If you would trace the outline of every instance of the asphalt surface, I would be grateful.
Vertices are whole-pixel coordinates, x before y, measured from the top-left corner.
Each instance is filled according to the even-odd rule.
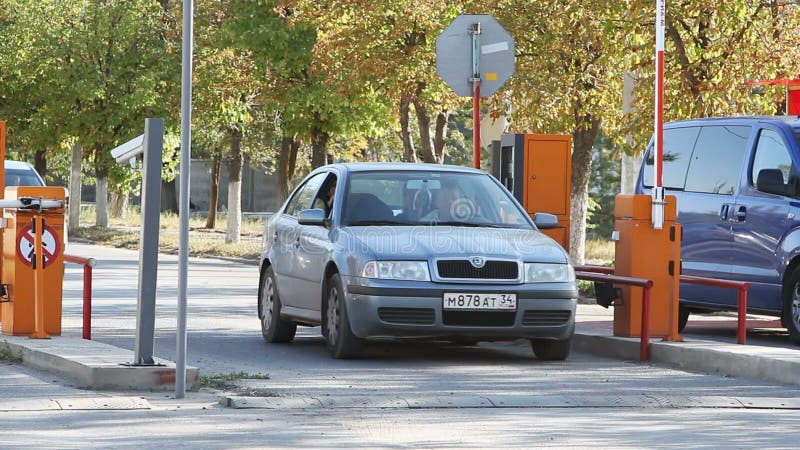
[[[74,388],[70,381],[16,364],[0,364],[0,420],[10,432],[0,447],[30,445],[40,448],[104,447],[303,448],[338,447],[490,448],[507,447],[586,447],[592,445],[620,448],[707,447],[795,447],[794,433],[800,424],[799,389],[790,385],[681,370],[665,365],[599,357],[587,352],[576,352],[565,362],[538,362],[525,341],[459,346],[444,343],[396,342],[369,345],[365,358],[349,361],[331,360],[317,328],[301,328],[293,344],[273,345],[263,342],[255,309],[258,273],[254,266],[193,258],[190,262],[189,293],[189,364],[199,367],[203,376],[224,375],[235,379],[215,389],[205,388],[177,401],[171,393],[88,391]],[[132,350],[135,331],[137,252],[71,243],[68,253],[96,258],[93,333],[96,340]],[[158,277],[156,356],[174,360],[177,289],[177,257],[162,254]],[[65,280],[64,335],[80,336],[82,271],[70,264]],[[590,306],[582,319],[604,323],[604,311]],[[770,334],[763,339],[780,339]]]

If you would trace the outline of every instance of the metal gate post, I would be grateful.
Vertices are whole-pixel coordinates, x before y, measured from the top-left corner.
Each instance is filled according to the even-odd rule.
[[[164,120],[149,118],[145,120],[145,130],[143,144],[143,154],[142,219],[140,241],[136,339],[133,365],[154,365],[153,353],[154,347],[156,292],[160,219],[160,207]]]

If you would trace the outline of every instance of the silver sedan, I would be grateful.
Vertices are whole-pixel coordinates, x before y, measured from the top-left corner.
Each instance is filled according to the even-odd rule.
[[[361,163],[329,165],[315,170],[300,183],[283,206],[267,221],[263,243],[258,310],[263,336],[270,343],[292,342],[297,326],[320,326],[333,358],[358,357],[365,340],[391,338],[426,338],[466,342],[528,338],[538,359],[562,360],[569,356],[577,299],[574,271],[563,248],[536,228],[556,226],[556,216],[538,212],[532,220],[519,203],[490,175],[475,169],[442,165]]]

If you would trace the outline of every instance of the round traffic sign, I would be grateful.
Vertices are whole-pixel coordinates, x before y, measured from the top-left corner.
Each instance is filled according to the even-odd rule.
[[[28,266],[32,266],[32,262],[35,256],[35,235],[30,224],[20,231],[17,241],[17,254],[19,259]],[[58,256],[61,250],[61,244],[56,235],[55,230],[49,226],[45,225],[44,232],[42,237],[43,251],[45,266],[55,260]]]
[[[492,15],[482,15],[460,15],[439,35],[436,41],[437,72],[442,78],[459,96],[468,97],[473,96],[473,84],[470,80],[473,75],[473,43],[471,31],[474,24],[480,24],[480,33],[478,37],[478,56],[482,96],[492,96],[515,72],[515,40]]]

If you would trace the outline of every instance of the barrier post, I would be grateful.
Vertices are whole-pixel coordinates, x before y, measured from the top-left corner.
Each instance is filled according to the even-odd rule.
[[[740,286],[738,290],[738,316],[737,339],[737,343],[743,345],[746,343],[747,326],[746,324],[747,320],[746,316],[747,308],[747,292],[749,285],[747,286]]]
[[[86,264],[83,268],[84,272],[83,315],[83,326],[82,337],[87,340],[91,340],[91,329],[92,307],[92,265]]]
[[[32,220],[32,230],[34,234],[34,254],[33,258],[34,278],[34,326],[34,331],[29,338],[38,339],[45,339],[50,338],[45,331],[45,309],[44,266],[45,262],[44,253],[43,236],[45,232],[44,225],[44,220],[41,214],[35,214]]]
[[[643,287],[642,302],[641,332],[640,349],[640,360],[645,361],[649,360],[649,349],[650,327],[650,307],[652,283],[651,283]]]

